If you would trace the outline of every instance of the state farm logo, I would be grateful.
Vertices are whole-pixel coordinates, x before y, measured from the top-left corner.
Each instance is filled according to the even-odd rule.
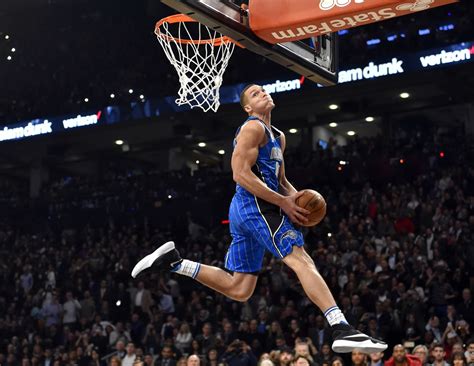
[[[347,6],[351,4],[352,0],[321,0],[319,6],[321,10],[326,11],[330,10],[336,6],[337,7],[343,7]],[[355,3],[358,4],[362,3],[366,0],[355,0]]]
[[[430,8],[430,5],[434,3],[434,0],[417,0],[413,3],[407,3],[401,4],[396,7],[397,10],[402,11],[410,11],[414,12],[426,10]]]

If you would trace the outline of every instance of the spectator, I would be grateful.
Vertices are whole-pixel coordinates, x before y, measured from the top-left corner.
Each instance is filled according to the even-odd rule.
[[[207,354],[206,366],[218,366],[218,353],[216,349],[210,349]]]
[[[278,359],[278,365],[281,366],[287,366],[291,364],[293,360],[293,355],[290,349],[289,348],[285,348],[280,351]]]
[[[114,330],[110,333],[109,338],[109,345],[117,344],[119,341],[125,344],[129,342],[131,342],[131,337],[128,331],[124,329],[123,323],[119,322],[116,325]]]
[[[301,341],[298,337],[295,344],[294,351],[295,356],[299,355],[304,357],[309,361],[310,365],[314,366],[315,364],[314,360],[312,356],[312,352],[314,354],[318,352],[315,349],[310,352],[310,348],[308,342]]]
[[[232,322],[228,321],[223,321],[222,332],[221,337],[224,343],[225,344],[229,344],[234,340],[238,337],[237,336],[233,330]],[[269,348],[268,343],[268,338],[265,343],[267,348]]]
[[[442,333],[439,327],[440,327],[440,322],[438,317],[436,316],[432,316],[426,326],[425,329],[432,334],[434,340],[435,340],[439,343],[441,343],[442,339]]]
[[[122,366],[133,366],[133,364],[136,358],[136,353],[135,345],[131,342],[129,342],[126,347],[126,354],[124,358],[122,360]]]
[[[91,295],[89,290],[84,291],[84,297],[80,302],[80,314],[81,318],[83,318],[86,323],[92,323],[94,318],[95,318],[96,309],[96,305],[94,300]]]
[[[165,293],[161,290],[159,290],[157,294],[159,307],[163,312],[165,314],[173,314],[175,311],[175,307],[174,302],[172,296],[166,293]]]
[[[324,343],[321,348],[321,349],[316,358],[316,363],[320,365],[321,365],[326,362],[330,362],[333,356],[331,347],[329,343]]]
[[[115,351],[115,355],[121,360],[125,357],[127,353],[126,349],[125,342],[124,342],[120,340],[116,342]]]
[[[330,334],[328,329],[325,325],[325,320],[323,316],[319,315],[315,317],[315,326],[310,328],[308,332],[308,336],[312,339],[312,343],[317,347],[320,351],[324,343],[330,343],[331,339]]]
[[[307,358],[302,355],[295,355],[295,356],[291,363],[292,366],[310,366],[310,362],[308,358]]]
[[[152,299],[151,294],[149,290],[145,288],[143,280],[142,282],[141,280],[138,284],[137,290],[133,296],[134,299],[133,303],[136,311],[140,314],[149,314],[152,301]]]
[[[234,340],[227,348],[225,352],[221,355],[220,361],[223,362],[229,366],[257,366],[257,359],[254,354],[250,347],[244,342],[239,340]],[[289,361],[288,363],[280,363],[280,365],[285,366],[289,365]],[[280,358],[281,361],[281,355]]]
[[[333,366],[344,366],[344,362],[342,358],[338,356],[335,356],[331,361],[330,365]]]
[[[474,324],[474,305],[472,301],[472,297],[470,288],[465,288],[462,292],[462,302],[458,305],[457,310],[458,313],[460,317],[466,321],[470,325]]]
[[[198,355],[195,354],[191,354],[187,359],[187,366],[200,366],[200,359]]]
[[[45,325],[48,327],[60,324],[61,318],[60,318],[62,311],[62,307],[59,303],[57,294],[53,294],[51,300],[49,301],[46,299],[43,303],[42,311],[42,315],[45,319]]]
[[[384,366],[383,359],[384,353],[382,352],[377,352],[375,353],[371,353],[369,356],[368,366]]]
[[[110,358],[109,365],[110,366],[121,366],[121,360],[120,356],[113,356]]]
[[[351,352],[351,357],[352,365],[355,366],[366,366],[367,364],[367,355],[359,351],[361,350],[356,349]]]
[[[422,366],[424,366],[427,364],[428,358],[428,349],[426,346],[422,345],[418,345],[413,349],[412,354],[415,356],[420,360]]]
[[[421,360],[416,357],[408,354],[404,346],[400,344],[398,344],[393,347],[393,351],[392,355],[389,360],[384,363],[385,366],[421,366]]]
[[[183,356],[184,357],[179,358],[178,363],[177,361],[177,366],[187,366],[187,357]]]
[[[147,352],[144,356],[143,363],[144,361],[144,366],[153,366],[154,364],[154,359],[152,355],[148,353]]]
[[[71,329],[75,329],[78,318],[78,314],[81,309],[81,306],[78,300],[74,298],[72,292],[68,291],[66,294],[66,302],[62,305],[63,313],[63,324],[71,328]]]
[[[433,358],[433,362],[430,366],[450,366],[445,360],[445,356],[446,354],[443,346],[439,345],[435,345],[432,350],[431,354]]]
[[[474,338],[467,342],[467,349],[465,354],[467,363],[470,365],[472,363],[474,363]]]
[[[451,359],[451,365],[456,366],[466,366],[467,364],[466,358],[465,357],[463,353],[454,353]]]
[[[155,327],[153,323],[149,323],[146,328],[145,334],[142,341],[143,346],[147,353],[148,352],[149,352],[153,354],[159,349],[160,342],[160,337],[158,333],[156,331]]]
[[[155,361],[154,365],[157,366],[176,366],[176,362],[175,355],[173,352],[172,348],[169,346],[164,346],[162,349],[161,353],[161,357],[160,357]]]
[[[211,323],[207,322],[202,326],[202,333],[196,336],[196,340],[200,345],[203,353],[206,354],[211,349],[215,347],[216,343],[216,338],[214,334],[212,334],[212,327]]]
[[[145,335],[145,326],[142,320],[140,319],[139,314],[133,312],[130,327],[130,335],[132,339],[132,341],[136,344],[141,345],[142,340]]]

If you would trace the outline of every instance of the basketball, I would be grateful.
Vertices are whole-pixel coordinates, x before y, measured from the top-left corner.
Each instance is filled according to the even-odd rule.
[[[309,189],[303,190],[304,194],[295,201],[298,206],[310,211],[308,218],[309,221],[303,226],[310,227],[314,226],[318,224],[322,221],[325,216],[326,212],[326,203],[324,199],[321,194],[316,191]]]

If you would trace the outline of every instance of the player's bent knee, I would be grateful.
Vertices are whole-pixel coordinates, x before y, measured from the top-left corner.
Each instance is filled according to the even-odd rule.
[[[254,291],[255,286],[249,286],[245,284],[240,284],[235,286],[234,287],[232,293],[232,298],[237,301],[241,302],[245,302],[249,300],[252,295]]]
[[[237,301],[241,302],[245,302],[249,300],[253,293],[253,289],[246,289],[236,288],[234,292],[232,294],[232,298]]]

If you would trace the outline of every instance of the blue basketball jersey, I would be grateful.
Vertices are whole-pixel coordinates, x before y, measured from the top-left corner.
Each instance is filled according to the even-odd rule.
[[[250,121],[257,120],[265,129],[265,131],[268,141],[265,145],[259,148],[259,152],[256,163],[253,168],[253,172],[271,189],[274,191],[278,191],[279,183],[279,171],[283,161],[280,138],[281,132],[274,127],[271,127],[276,131],[277,135],[276,139],[273,132],[268,128],[266,124],[261,121],[256,117],[250,116],[243,125],[238,128],[236,135],[237,136],[243,126]],[[236,187],[236,193],[244,195],[253,195],[237,184]],[[235,137],[233,145],[235,149],[237,141]]]
[[[229,209],[230,232],[233,240],[226,256],[225,267],[231,271],[248,273],[259,272],[266,249],[280,259],[291,253],[293,245],[303,246],[303,237],[300,231],[296,230],[288,218],[279,207],[257,197],[238,184]],[[269,189],[278,192],[279,186],[279,176],[280,168],[283,163],[283,157],[280,138],[282,132],[274,127],[270,129],[258,118],[251,116],[246,121],[236,132],[236,138],[244,124],[254,121],[263,125],[267,139],[267,143],[259,148],[258,156],[255,164],[252,168],[253,173],[266,184]],[[234,148],[238,143],[237,139],[234,139]]]

